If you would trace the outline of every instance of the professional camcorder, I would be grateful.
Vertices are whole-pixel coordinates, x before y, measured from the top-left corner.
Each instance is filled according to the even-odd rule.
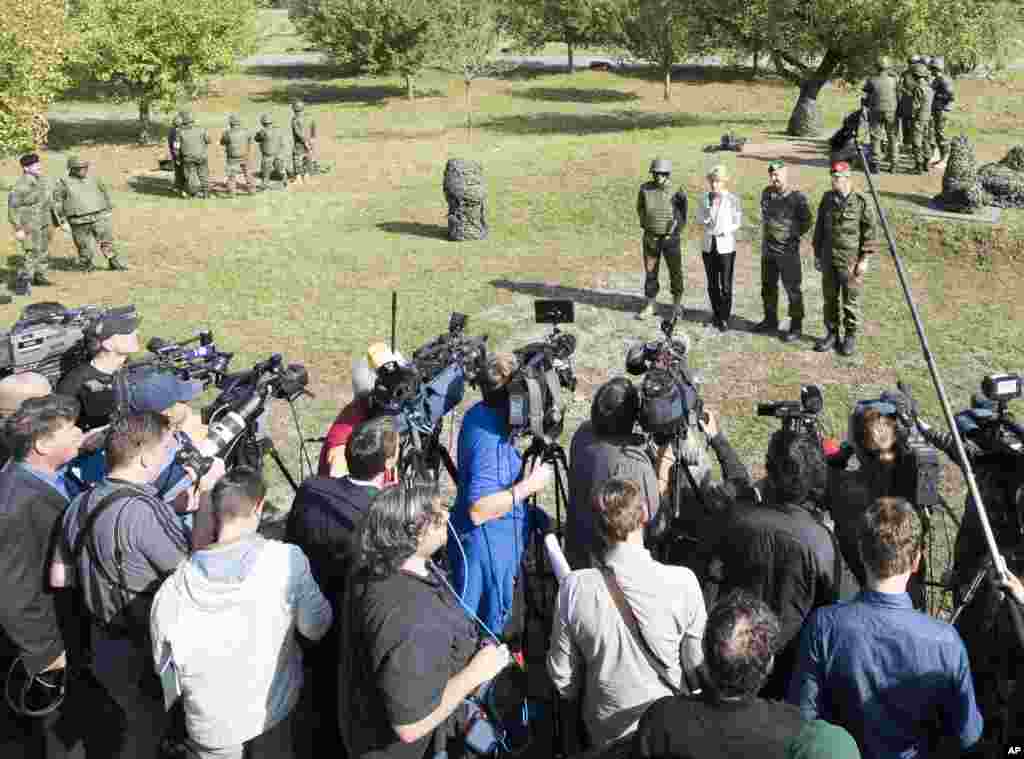
[[[560,436],[563,428],[565,404],[561,402],[560,388],[574,393],[577,382],[573,360],[576,347],[576,336],[560,331],[558,324],[574,323],[574,303],[569,300],[535,300],[535,321],[539,324],[552,324],[552,330],[543,341],[531,343],[513,351],[519,362],[519,367],[507,384],[509,399],[509,424],[513,436],[529,435],[551,442]]]
[[[1009,402],[1024,397],[1024,375],[1009,373],[985,376],[981,383],[981,394],[972,397],[972,406],[956,415],[955,420],[960,433],[975,452],[981,455],[1000,455],[1024,458],[1024,425],[1018,423],[1008,408]],[[945,450],[951,446],[939,445]]]
[[[772,416],[782,420],[783,429],[792,433],[803,433],[813,436],[819,436],[819,416],[823,408],[823,392],[821,387],[817,385],[801,386],[800,400],[796,401],[780,401],[759,403],[756,408],[757,416]]]
[[[659,446],[681,434],[685,436],[688,429],[699,425],[703,419],[703,402],[699,394],[699,383],[687,366],[688,341],[685,336],[675,338],[675,329],[679,315],[676,311],[671,319],[663,321],[661,327],[664,337],[660,340],[635,344],[629,348],[626,358],[626,370],[631,374],[644,376],[640,391],[641,405],[638,422]]]
[[[92,305],[69,309],[57,302],[42,302],[28,305],[10,330],[0,333],[0,377],[15,373],[36,372],[45,376],[55,387],[62,377],[78,365],[88,359],[85,336],[89,327],[110,313],[134,311],[134,306],[112,307],[108,308]]]

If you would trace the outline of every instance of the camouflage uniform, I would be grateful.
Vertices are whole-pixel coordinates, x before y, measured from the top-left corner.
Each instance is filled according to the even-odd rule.
[[[933,138],[940,153],[940,160],[945,160],[949,152],[949,142],[945,133],[949,110],[955,98],[952,80],[944,71],[944,61],[940,58],[932,62],[932,70],[936,75],[931,85],[933,90],[932,115]]]
[[[84,174],[89,164],[75,157],[68,159],[69,175],[58,182],[54,195],[54,206],[57,217],[70,225],[72,237],[78,252],[80,264],[84,270],[92,270],[94,257],[98,249],[107,259],[111,269],[120,270],[125,268],[114,251],[113,245],[112,204],[108,189],[103,181]]]
[[[280,156],[284,150],[284,137],[280,128],[273,126],[272,118],[266,114],[261,117],[262,128],[258,130],[253,139],[260,146],[261,152],[260,179],[265,187],[272,177],[276,174],[282,181],[286,180],[283,160]]]
[[[681,255],[680,233],[686,223],[687,211],[687,197],[684,190],[672,191],[668,183],[661,185],[653,180],[644,183],[638,193],[637,208],[640,224],[644,231],[642,248],[645,276],[644,293],[649,302],[653,302],[660,289],[659,277],[660,263],[663,256],[669,269],[670,289],[674,303],[678,307],[684,291],[684,279]],[[652,166],[652,172],[657,164],[657,160]]]
[[[174,178],[174,187],[177,192],[184,193],[185,189],[185,179],[183,167],[180,154],[178,148],[178,134],[182,125],[182,120],[183,114],[179,112],[172,121],[172,125],[169,131],[167,141],[170,158],[173,164]]]
[[[917,80],[913,72],[913,64],[920,62],[920,56],[915,55],[908,61],[908,66],[900,77],[899,86],[897,114],[901,133],[901,140],[905,154],[911,146],[913,99],[913,95]]]
[[[293,169],[295,176],[304,178],[311,173],[312,151],[315,128],[315,124],[311,120],[307,123],[303,115],[304,107],[300,100],[291,104],[294,114],[291,121],[291,125],[293,141]]]
[[[912,154],[916,169],[920,174],[928,171],[931,154],[930,146],[927,135],[927,129],[931,119],[933,92],[928,81],[927,69],[920,63],[914,65],[914,72],[917,82],[912,94],[911,131],[911,138]]]
[[[43,280],[49,265],[49,245],[52,234],[52,198],[50,189],[44,179],[25,172],[18,180],[8,196],[8,218],[13,227],[24,232],[25,238],[19,244],[23,258],[23,263],[18,275],[19,280]]]
[[[864,86],[864,102],[868,110],[872,153],[870,170],[877,172],[881,158],[883,136],[887,139],[887,155],[890,172],[894,172],[898,158],[897,145],[898,126],[896,116],[898,101],[897,89],[898,83],[889,70],[889,62],[883,59],[879,61],[878,74],[867,81]]]
[[[766,322],[778,324],[778,285],[780,277],[789,302],[788,314],[791,320],[791,328],[799,332],[805,313],[802,292],[802,269],[799,247],[801,237],[809,231],[812,223],[812,217],[807,198],[801,191],[787,188],[781,193],[773,187],[767,187],[762,191],[761,202],[763,233],[761,265],[762,297]]]
[[[875,215],[870,202],[862,193],[852,191],[844,198],[837,191],[831,190],[824,194],[818,208],[813,244],[815,256],[821,269],[824,306],[824,323],[828,334],[838,334],[841,302],[843,325],[847,335],[855,335],[861,322],[860,298],[864,279],[854,275],[854,267],[862,259],[875,252],[877,248]]]
[[[191,114],[185,114],[182,120],[183,124],[177,135],[180,154],[188,192],[192,197],[209,198],[209,169],[208,152],[209,138],[207,132],[194,124],[194,120]]]
[[[226,173],[228,190],[230,194],[234,195],[236,178],[239,174],[244,177],[247,189],[251,191],[251,183],[249,178],[247,164],[252,140],[252,136],[249,131],[240,127],[240,119],[233,115],[229,119],[229,130],[223,133],[219,143],[224,147],[226,158]]]

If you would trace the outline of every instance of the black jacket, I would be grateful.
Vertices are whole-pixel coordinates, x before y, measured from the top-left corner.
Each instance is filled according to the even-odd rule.
[[[49,564],[55,537],[60,529],[61,519],[68,502],[60,493],[14,462],[10,462],[0,473],[0,599],[0,625],[25,657],[26,665],[31,672],[39,671],[55,659],[64,649],[64,641],[58,621],[56,594],[49,589]],[[57,591],[62,596],[70,592]]]

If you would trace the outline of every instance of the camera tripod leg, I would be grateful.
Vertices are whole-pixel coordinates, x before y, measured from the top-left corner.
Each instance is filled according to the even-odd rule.
[[[269,437],[264,440],[264,453],[269,454],[272,459],[276,464],[283,475],[289,483],[293,490],[298,493],[299,485],[291,474],[276,448],[273,442]]]

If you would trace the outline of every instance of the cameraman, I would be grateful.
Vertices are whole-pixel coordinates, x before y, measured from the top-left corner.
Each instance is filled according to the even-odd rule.
[[[510,615],[514,591],[522,558],[533,530],[546,525],[547,517],[536,509],[527,509],[526,499],[545,488],[552,480],[553,471],[550,465],[542,464],[521,480],[522,459],[510,436],[508,383],[520,367],[513,354],[490,354],[481,370],[480,383],[483,400],[472,407],[463,418],[458,441],[458,471],[457,494],[451,522],[457,539],[448,545],[448,554],[456,589],[467,609],[478,616],[489,629],[499,636]]]
[[[180,519],[169,504],[160,499],[151,483],[169,463],[175,443],[167,418],[152,411],[127,415],[111,425],[106,451],[110,474],[92,490],[77,497],[64,513],[62,534],[51,566],[50,583],[56,587],[78,585],[92,621],[92,672],[126,713],[120,756],[130,759],[153,757],[164,720],[162,701],[150,662],[149,625],[150,604],[160,584],[190,552],[189,540]],[[219,459],[190,494],[190,508],[197,508],[200,494],[206,494],[225,470]]]

